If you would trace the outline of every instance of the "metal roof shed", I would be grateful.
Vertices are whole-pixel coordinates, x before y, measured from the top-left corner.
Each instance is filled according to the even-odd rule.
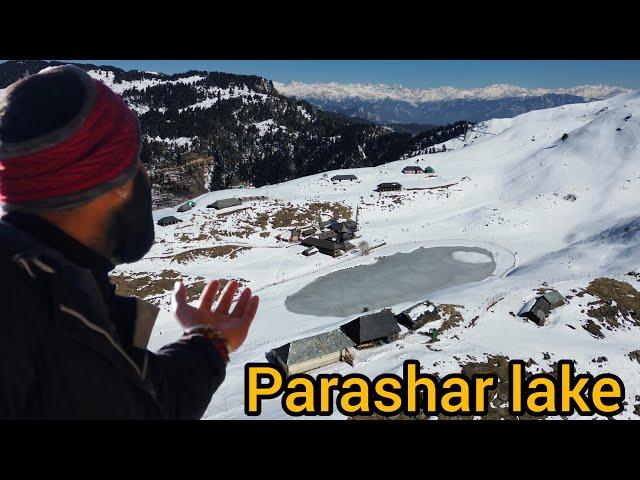
[[[544,325],[546,319],[552,307],[550,303],[543,297],[537,297],[527,302],[518,313],[518,316],[530,319],[540,326]]]
[[[193,208],[196,204],[194,201],[188,201],[177,209],[178,212],[185,212]]]
[[[160,218],[156,223],[160,226],[166,226],[176,224],[183,221],[173,216],[168,216]]]
[[[342,174],[340,175],[336,175],[332,177],[331,178],[332,181],[353,181],[357,180],[357,176],[350,174]]]
[[[226,199],[221,199],[214,202],[208,205],[207,204],[207,208],[214,208],[219,210],[222,209],[240,205],[242,204],[242,200],[235,198],[228,198]]]
[[[380,184],[379,184],[377,188],[377,191],[381,192],[386,191],[397,191],[402,189],[402,185],[400,183],[396,182],[385,182]]]
[[[565,303],[562,295],[556,290],[546,290],[542,296],[551,306],[551,308],[555,308]]]
[[[441,318],[436,306],[428,300],[411,307],[403,311],[397,317],[398,322],[411,330],[415,330],[421,327],[427,323],[435,321]]]

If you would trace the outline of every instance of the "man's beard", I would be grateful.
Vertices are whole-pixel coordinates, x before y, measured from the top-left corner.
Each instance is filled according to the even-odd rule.
[[[154,225],[152,211],[151,189],[147,178],[140,170],[134,178],[132,195],[126,203],[120,207],[113,217],[107,232],[108,237],[114,246],[111,261],[116,265],[124,263],[132,263],[141,259],[151,248],[154,242]]]

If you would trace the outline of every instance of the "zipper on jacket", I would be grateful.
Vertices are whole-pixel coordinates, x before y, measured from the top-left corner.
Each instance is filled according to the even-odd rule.
[[[105,330],[90,321],[80,313],[60,303],[59,307],[61,311],[70,315],[76,318],[86,325],[90,329],[103,335],[111,344],[132,366],[143,381],[144,381],[146,373],[147,355],[145,352],[145,362],[143,369],[142,371],[133,360]]]

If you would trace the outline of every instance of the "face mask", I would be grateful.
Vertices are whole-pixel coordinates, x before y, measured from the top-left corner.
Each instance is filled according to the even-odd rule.
[[[145,175],[139,170],[134,179],[134,185],[132,194],[128,201],[115,213],[107,233],[114,243],[115,248],[111,260],[113,264],[132,263],[138,261],[149,251],[154,242],[154,224],[152,214],[151,188]]]

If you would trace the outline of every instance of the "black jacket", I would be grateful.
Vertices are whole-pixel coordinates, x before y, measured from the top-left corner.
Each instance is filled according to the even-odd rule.
[[[91,269],[81,267],[23,230],[0,220],[0,419],[199,419],[225,376],[225,363],[220,354],[207,339],[199,335],[186,336],[153,354],[146,347],[158,311],[156,307],[139,299],[107,294]]]

